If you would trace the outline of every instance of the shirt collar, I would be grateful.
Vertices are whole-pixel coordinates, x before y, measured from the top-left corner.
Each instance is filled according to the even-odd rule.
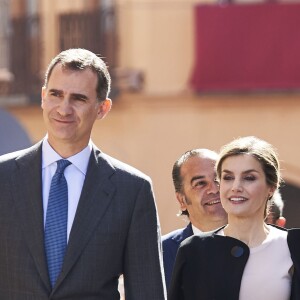
[[[72,156],[67,158],[71,163],[85,175],[86,175],[89,160],[92,149],[92,145],[93,145],[92,141],[90,140],[87,146],[80,152]],[[42,167],[43,169],[62,158],[49,144],[47,136],[46,136],[43,141],[42,148]]]
[[[203,232],[198,228],[196,227],[192,224],[192,228],[193,232],[195,235],[200,234]]]

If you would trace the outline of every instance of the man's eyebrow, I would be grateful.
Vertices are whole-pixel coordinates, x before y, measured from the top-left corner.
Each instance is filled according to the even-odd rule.
[[[49,89],[49,92],[53,92],[61,94],[62,92],[62,91],[57,89],[51,88],[53,89]]]
[[[86,95],[79,93],[72,93],[72,95],[71,93],[72,97],[83,99],[88,100],[88,97]]]
[[[190,182],[191,184],[195,181],[200,179],[204,179],[206,177],[203,175],[198,175],[200,176],[196,176],[192,177]]]
[[[88,100],[88,98],[85,94],[77,93],[73,93],[72,92],[71,97],[75,98],[80,99]],[[49,93],[56,93],[62,95],[63,93],[63,91],[58,89],[52,88],[53,89],[49,89]]]

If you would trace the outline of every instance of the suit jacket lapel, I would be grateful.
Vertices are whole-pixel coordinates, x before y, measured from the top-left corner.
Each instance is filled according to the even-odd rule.
[[[63,267],[64,271],[58,279],[54,289],[60,284],[72,267],[88,242],[93,232],[93,230],[98,224],[105,212],[115,191],[115,187],[108,178],[116,171],[114,169],[104,157],[98,149],[93,149],[91,155],[85,180],[75,216],[70,234],[68,246]]]
[[[17,168],[11,179],[11,189],[16,210],[18,215],[17,217],[20,222],[20,227],[24,235],[24,238],[32,255],[38,271],[46,287],[50,290],[46,260],[44,248],[43,204],[42,201],[42,162],[41,143],[40,143],[30,148],[30,151],[23,155],[19,156],[16,160]]]
[[[193,235],[192,225],[190,222],[187,227],[182,231],[181,231],[176,235],[172,238],[178,245],[179,248],[180,243],[187,238]]]

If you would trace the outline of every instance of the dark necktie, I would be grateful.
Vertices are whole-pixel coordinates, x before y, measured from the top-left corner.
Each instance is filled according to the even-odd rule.
[[[64,171],[67,166],[71,164],[68,160],[60,159],[62,160],[57,161],[57,169],[52,179],[51,184],[48,202],[47,215],[46,213],[45,236],[45,246],[50,280],[52,287],[53,287],[61,270],[67,245],[67,230],[68,208],[68,189],[67,182],[64,175]]]

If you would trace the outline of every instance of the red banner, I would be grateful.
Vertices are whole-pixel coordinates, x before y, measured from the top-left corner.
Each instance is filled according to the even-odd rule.
[[[196,49],[195,66],[191,82],[192,87],[196,92],[208,91],[279,90],[300,88],[300,4],[277,4],[246,4],[242,5],[234,4],[224,6],[210,5],[197,5],[195,9],[196,25]]]

